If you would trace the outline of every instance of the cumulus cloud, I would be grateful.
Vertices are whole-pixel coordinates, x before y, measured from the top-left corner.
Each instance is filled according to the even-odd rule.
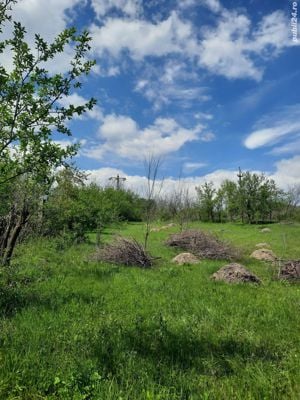
[[[300,131],[300,104],[294,104],[296,105],[288,106],[279,111],[267,115],[256,124],[258,129],[256,129],[248,135],[243,144],[249,149],[254,149],[265,146],[271,146],[285,139],[294,139],[294,137],[299,135]],[[286,146],[285,142],[284,146]]]
[[[142,9],[140,0],[109,0],[111,1],[103,0],[91,0],[91,5],[98,18],[102,18],[110,12],[114,10],[117,10],[128,16],[132,17],[136,16],[140,14]]]
[[[285,189],[287,189],[292,186],[296,184],[300,184],[300,155],[298,155],[288,159],[283,159],[279,161],[274,165],[276,165],[276,169],[275,173],[269,176],[274,179],[279,186]]]
[[[286,15],[281,11],[276,11],[263,17],[256,28],[252,26],[251,20],[245,14],[240,14],[236,11],[223,10],[218,20],[216,28],[209,27],[204,30],[204,37],[201,43],[201,51],[199,56],[200,64],[205,66],[209,70],[213,72],[231,78],[251,78],[256,80],[260,80],[263,74],[263,69],[257,65],[256,56],[263,60],[277,56],[284,48],[292,45],[287,27],[288,23]]]
[[[33,39],[36,32],[46,39],[50,41],[54,39],[56,35],[62,31],[72,19],[72,13],[71,13],[75,6],[81,5],[85,5],[87,1],[77,0],[49,0],[45,1],[37,0],[19,0],[12,8],[13,19],[22,23],[27,29],[29,39]]]
[[[27,42],[33,50],[34,45],[35,34],[39,34],[48,42],[52,42],[56,36],[64,30],[72,22],[75,15],[75,11],[76,7],[82,7],[87,4],[86,0],[49,0],[45,1],[37,0],[20,0],[12,6],[12,17],[14,21],[20,22],[25,28],[27,32],[25,36]],[[49,60],[45,66],[51,73],[64,73],[70,69],[70,63],[73,57],[74,52],[71,46],[67,45],[64,52],[56,56],[54,60]],[[13,66],[12,53],[6,49],[0,56],[0,62],[9,72]],[[11,36],[12,30],[12,24],[6,24],[3,31],[2,38],[7,38]]]
[[[200,32],[190,21],[180,18],[178,12],[173,10],[168,17],[155,23],[141,19],[107,18],[104,24],[100,26],[93,24],[91,29],[94,40],[94,50],[96,55],[101,55],[105,52],[116,59],[125,52],[135,61],[140,61],[150,56],[161,57],[169,55],[181,56],[184,63],[190,60],[198,60],[198,67],[206,69],[213,73],[224,76],[230,79],[249,78],[259,81],[262,77],[264,71],[260,64],[260,61],[275,57],[286,47],[294,45],[289,36],[287,16],[281,11],[276,11],[263,17],[255,27],[247,15],[235,10],[229,10],[224,8],[218,0],[203,0],[202,3],[217,14],[215,26],[210,25],[201,28]],[[153,97],[150,91],[145,90],[146,96]],[[190,6],[193,2],[186,2],[184,6]]]
[[[142,128],[139,127],[135,120],[127,116],[111,114],[104,117],[103,122],[99,129],[98,136],[101,143],[95,144],[89,148],[85,149],[85,156],[101,160],[106,155],[113,154],[123,159],[138,160],[142,160],[149,155],[158,156],[163,156],[177,151],[185,144],[189,142],[202,139],[203,126],[200,123],[192,128],[186,128],[177,123],[173,118],[157,118],[152,125]],[[207,140],[205,133],[203,140]]]
[[[96,55],[100,56],[106,51],[114,57],[118,57],[124,50],[128,51],[131,57],[135,60],[141,60],[145,57],[150,56],[160,57],[168,54],[177,53],[193,54],[196,43],[193,37],[193,32],[192,25],[188,22],[184,22],[180,19],[175,11],[172,11],[168,18],[157,23],[136,19],[130,20],[119,18],[108,18],[103,26],[98,26],[94,24],[90,27],[93,38],[93,49]]]
[[[120,169],[110,168],[99,168],[101,169],[87,170],[88,178],[89,182],[94,182],[102,186],[106,186],[110,184],[109,177],[119,175],[126,178],[124,187],[129,189],[141,195],[146,193],[147,180],[145,176],[137,175],[129,175],[124,171]],[[300,184],[300,155],[289,159],[282,159],[275,164],[275,173],[267,173],[267,176],[275,180],[275,181],[279,187],[286,190],[290,187],[296,184]],[[193,177],[181,178],[180,183],[184,188],[188,190],[191,197],[195,197],[196,195],[195,187],[207,182],[213,182],[217,188],[227,179],[237,181],[237,171],[223,169],[219,169],[207,174]],[[158,187],[162,185],[161,195],[166,196],[171,195],[178,188],[179,180],[173,177],[167,177],[162,180],[158,179],[157,183]],[[252,171],[250,172],[260,173],[260,171]]]
[[[137,175],[128,175],[122,169],[108,168],[101,168],[94,170],[89,170],[85,171],[88,175],[88,181],[96,183],[102,186],[107,186],[112,185],[108,178],[118,175],[126,178],[124,187],[129,189],[141,195],[145,195],[147,191],[147,179],[145,176]],[[207,181],[212,181],[218,188],[225,179],[236,179],[236,171],[217,170],[206,175],[196,177],[180,178],[180,185],[189,191],[190,197],[195,197],[196,195],[195,187],[200,185]],[[179,180],[173,177],[165,177],[165,178],[157,180],[157,187],[161,188],[160,194],[163,196],[169,196],[178,188]]]

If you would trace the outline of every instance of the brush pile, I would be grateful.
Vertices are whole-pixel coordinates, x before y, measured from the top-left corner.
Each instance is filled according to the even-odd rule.
[[[147,268],[152,266],[153,262],[152,258],[145,250],[143,246],[134,239],[131,239],[120,236],[117,236],[112,242],[104,245],[104,247],[98,250],[95,259],[115,264],[119,264],[127,266],[138,266],[143,268]]]
[[[189,230],[178,234],[174,234],[170,236],[166,243],[169,246],[173,247],[177,247],[184,250],[189,252],[201,258],[213,259],[218,260],[222,259],[229,260],[240,259],[240,254],[239,250],[235,248],[231,245],[222,241],[218,238],[212,234],[207,232],[195,230]]]
[[[296,281],[300,282],[300,260],[288,260],[290,261],[285,261],[281,266],[279,276],[280,279],[286,279],[292,281]]]

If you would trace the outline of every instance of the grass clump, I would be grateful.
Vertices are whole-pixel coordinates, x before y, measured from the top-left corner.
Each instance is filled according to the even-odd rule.
[[[105,244],[103,248],[98,250],[95,256],[95,259],[115,264],[119,264],[129,266],[136,266],[140,267],[145,268],[151,267],[153,263],[152,257],[148,254],[143,246],[136,240],[131,238],[127,238],[120,236],[115,238],[112,242]]]
[[[235,260],[240,258],[240,251],[232,245],[221,240],[211,233],[198,230],[188,230],[183,232],[171,235],[166,242],[167,246],[176,247],[188,251],[197,256],[201,258],[216,260]]]

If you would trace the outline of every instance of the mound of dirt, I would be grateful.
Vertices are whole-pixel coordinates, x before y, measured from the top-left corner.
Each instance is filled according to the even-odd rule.
[[[193,254],[189,253],[185,252],[187,253],[181,253],[172,259],[172,262],[179,264],[177,265],[195,264],[199,263],[199,259],[195,256]]]
[[[264,228],[259,231],[262,233],[267,233],[271,232],[271,229],[267,228]]]
[[[254,258],[258,260],[272,262],[276,261],[277,258],[273,251],[269,249],[265,249],[264,248],[256,250],[249,256],[252,258]]]
[[[237,263],[232,263],[224,266],[215,273],[212,275],[212,279],[219,281],[224,281],[228,283],[260,283],[260,279],[249,271],[242,265]]]
[[[160,232],[161,229],[159,228],[153,227],[155,228],[151,228],[150,231],[151,232]]]
[[[300,281],[300,260],[291,260],[284,262],[280,269],[279,278],[282,279],[293,280]]]
[[[217,259],[223,259],[232,260],[240,258],[240,251],[229,244],[222,241],[215,236],[210,233],[202,231],[188,230],[181,233],[171,235],[165,243],[169,246],[180,248],[189,252],[200,258]]]
[[[95,255],[94,259],[111,263],[124,265],[129,266],[138,266],[144,268],[151,267],[153,263],[153,259],[145,250],[143,246],[134,239],[130,239],[120,236],[115,238],[113,242],[107,244],[101,249],[99,249]]]
[[[263,248],[267,249],[271,248],[270,244],[266,243],[259,243],[255,245],[255,247],[260,249]]]

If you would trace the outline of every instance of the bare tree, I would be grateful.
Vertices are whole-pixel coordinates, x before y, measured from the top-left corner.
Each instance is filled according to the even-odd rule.
[[[193,203],[190,195],[189,188],[185,185],[180,176],[179,177],[175,189],[171,195],[168,206],[170,210],[172,210],[173,217],[175,218],[179,226],[181,232],[188,227],[188,225],[192,217],[192,207]]]
[[[146,187],[146,200],[144,217],[146,229],[145,227],[144,246],[147,250],[148,241],[151,229],[151,224],[155,218],[156,212],[156,199],[159,195],[161,191],[163,184],[163,180],[158,184],[157,178],[158,176],[158,172],[162,162],[161,158],[150,155],[144,162],[147,182]]]

